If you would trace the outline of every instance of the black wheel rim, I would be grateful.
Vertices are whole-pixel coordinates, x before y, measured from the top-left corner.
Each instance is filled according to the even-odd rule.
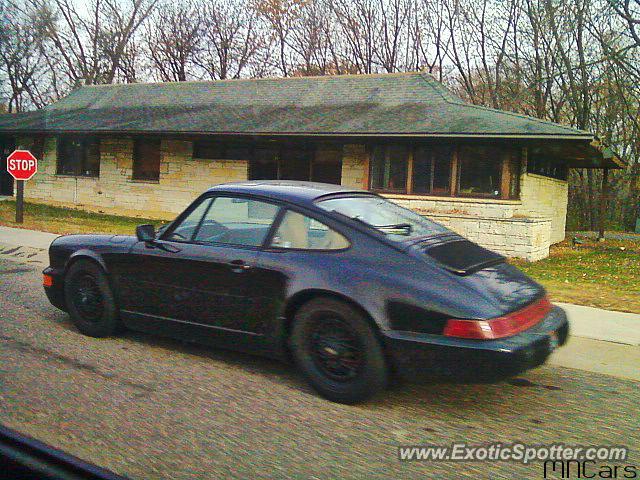
[[[95,322],[102,318],[103,310],[103,299],[102,294],[96,280],[91,274],[85,273],[80,273],[73,279],[72,300],[74,306],[79,315],[84,319],[88,321]]]
[[[357,377],[361,370],[364,362],[362,345],[355,331],[345,322],[339,318],[327,317],[315,322],[308,337],[309,343],[309,350],[315,365],[326,376],[337,381],[348,381]]]

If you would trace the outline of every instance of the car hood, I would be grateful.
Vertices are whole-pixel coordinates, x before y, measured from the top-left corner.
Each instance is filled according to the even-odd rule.
[[[61,236],[55,239],[51,244],[60,247],[74,247],[79,248],[97,246],[130,246],[137,242],[137,238],[134,236],[106,234],[74,234]]]

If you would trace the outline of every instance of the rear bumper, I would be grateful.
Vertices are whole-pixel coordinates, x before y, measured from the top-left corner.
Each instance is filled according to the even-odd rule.
[[[43,270],[43,275],[49,275],[53,280],[53,284],[50,286],[44,286],[45,293],[51,304],[64,311],[67,311],[64,295],[64,278],[63,273],[51,267],[48,267]]]
[[[384,341],[397,375],[407,381],[422,381],[430,379],[449,379],[466,382],[483,382],[496,381],[515,375],[543,364],[554,349],[566,343],[569,331],[569,326],[565,312],[560,307],[554,307],[552,311],[540,322],[531,328],[514,336],[495,340],[472,340],[417,333],[393,331],[383,332]]]

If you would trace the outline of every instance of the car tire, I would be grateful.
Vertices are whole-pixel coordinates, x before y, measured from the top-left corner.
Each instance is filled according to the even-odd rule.
[[[94,337],[108,337],[119,331],[121,327],[117,308],[113,293],[106,274],[100,266],[90,260],[79,260],[72,264],[65,276],[64,291],[66,304],[72,321],[81,333]]]
[[[290,348],[295,363],[312,387],[322,396],[332,401],[348,404],[353,404],[365,401],[385,389],[388,383],[388,370],[383,349],[375,331],[366,317],[359,310],[344,302],[329,298],[316,298],[303,305],[295,315],[290,337]]]

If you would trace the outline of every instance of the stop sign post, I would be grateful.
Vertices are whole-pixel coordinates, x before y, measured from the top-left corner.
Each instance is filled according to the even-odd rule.
[[[24,199],[24,182],[32,178],[37,172],[37,158],[27,150],[16,150],[7,157],[7,171],[16,181],[16,223],[23,223]]]

